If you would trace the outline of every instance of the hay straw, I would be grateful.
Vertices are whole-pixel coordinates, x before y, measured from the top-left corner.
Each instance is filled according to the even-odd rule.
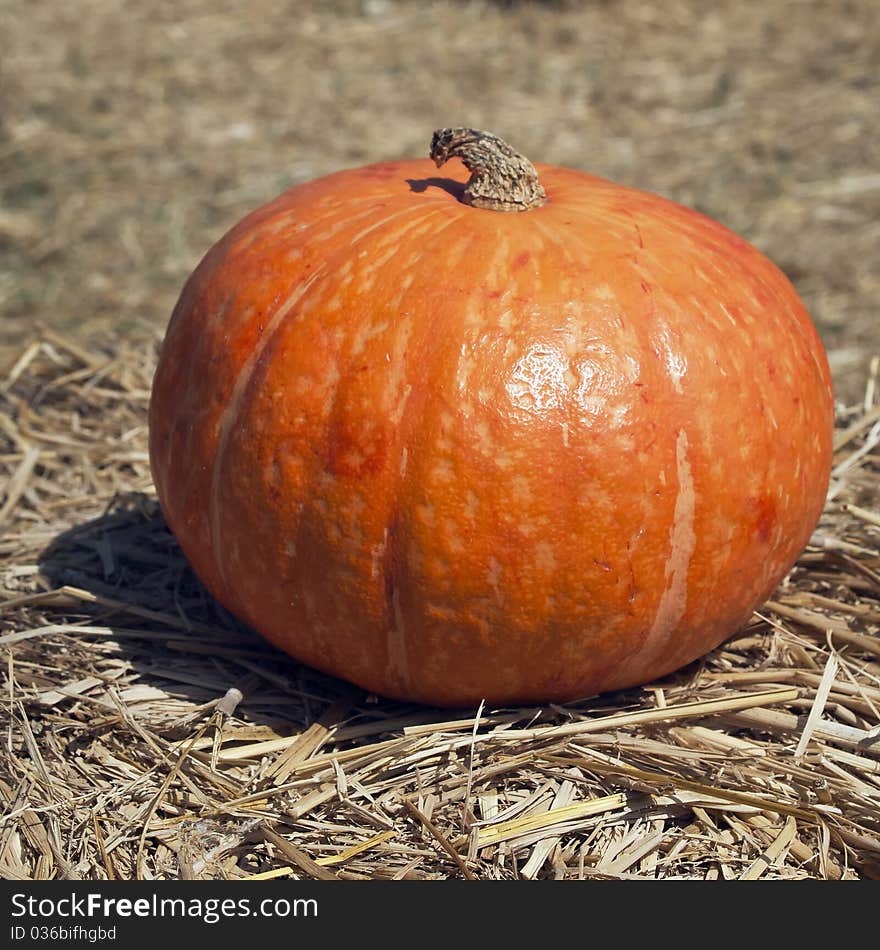
[[[821,716],[830,693],[838,670],[838,661],[836,656],[832,653],[828,658],[823,674],[817,686],[809,714],[794,753],[795,759],[800,759],[803,755],[815,730],[820,722]]]
[[[0,396],[0,647],[2,651],[0,873],[6,879],[535,879],[852,879],[876,877],[880,852],[880,565],[877,525],[863,513],[880,511],[880,450],[873,434],[874,405],[841,410],[834,483],[817,534],[788,578],[743,630],[699,663],[645,687],[560,706],[443,711],[386,701],[304,667],[272,649],[212,601],[192,574],[158,512],[146,459],[145,412],[154,360],[153,343],[108,342],[105,352],[90,354],[56,333],[30,340],[11,361]]]

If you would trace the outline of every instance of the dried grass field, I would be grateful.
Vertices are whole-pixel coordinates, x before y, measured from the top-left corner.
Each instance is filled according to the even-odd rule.
[[[880,271],[879,10],[874,0],[809,0],[538,3],[376,0],[270,3],[0,0],[0,869],[3,879],[345,878],[350,879],[864,879],[880,877]],[[381,700],[286,659],[240,625],[204,593],[157,510],[146,452],[146,407],[161,334],[183,281],[206,249],[246,212],[290,185],[352,164],[425,153],[433,130],[446,124],[490,128],[536,160],[573,166],[674,198],[721,220],[765,251],[794,281],[824,337],[836,382],[838,425],[831,489],[821,523],[791,575],[743,630],[704,660],[650,686],[561,706],[443,711]]]

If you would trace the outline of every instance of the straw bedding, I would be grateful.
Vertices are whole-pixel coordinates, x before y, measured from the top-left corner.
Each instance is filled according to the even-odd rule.
[[[862,401],[840,409],[834,472],[826,511],[811,543],[785,582],[742,631],[704,660],[650,686],[562,706],[446,711],[389,702],[307,669],[266,645],[209,598],[194,577],[162,519],[153,493],[146,450],[146,410],[158,339],[109,341],[102,352],[88,352],[64,337],[47,331],[27,344],[0,380],[0,644],[3,648],[0,873],[5,879],[579,879],[859,879],[880,877],[880,412],[876,362]]]

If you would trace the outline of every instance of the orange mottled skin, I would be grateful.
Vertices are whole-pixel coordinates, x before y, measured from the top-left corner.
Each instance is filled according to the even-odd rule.
[[[832,392],[826,357],[810,318],[785,276],[752,246],[715,222],[669,201],[570,170],[537,165],[549,201],[524,214],[478,210],[457,200],[467,173],[455,161],[439,175],[428,160],[380,164],[343,172],[292,189],[243,220],[209,251],[188,282],[172,317],[156,375],[150,413],[151,463],[163,512],[194,569],[217,599],[272,642],[301,660],[384,695],[446,705],[562,701],[645,682],[695,660],[733,633],[784,577],[811,534],[823,505],[831,460]]]

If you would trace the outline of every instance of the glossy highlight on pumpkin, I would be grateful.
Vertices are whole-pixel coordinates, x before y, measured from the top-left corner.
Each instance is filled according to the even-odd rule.
[[[660,197],[568,169],[536,164],[548,200],[530,211],[507,214],[465,205],[459,198],[468,174],[455,160],[439,172],[428,159],[368,165],[297,186],[245,218],[209,251],[183,289],[163,345],[150,408],[151,466],[165,517],[197,573],[217,600],[273,643],[302,661],[387,696],[450,706],[569,700],[650,681],[702,656],[738,629],[784,577],[808,539],[823,506],[831,462],[832,394],[827,359],[811,320],[787,278],[761,253],[718,223]]]

